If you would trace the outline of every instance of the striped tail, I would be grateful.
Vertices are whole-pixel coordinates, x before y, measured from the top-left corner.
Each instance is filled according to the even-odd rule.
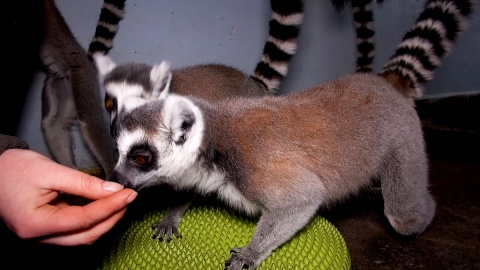
[[[357,61],[356,63],[357,67],[356,71],[359,72],[371,73],[373,69],[374,49],[375,51],[374,40],[374,24],[372,0],[331,0],[333,6],[340,12],[348,2],[351,4],[353,9],[353,17],[355,24],[356,31]],[[377,3],[381,3],[384,0],[377,0]]]
[[[126,0],[104,0],[104,1],[99,18],[96,28],[94,36],[89,46],[88,51],[88,56],[90,60],[92,55],[92,54],[98,52],[103,52],[103,54],[107,54],[111,50],[113,46],[113,39],[117,33],[119,22],[123,19],[125,11],[124,10]]]
[[[275,94],[279,87],[283,79],[288,74],[288,66],[291,59],[296,52],[297,48],[297,39],[304,16],[303,11],[303,2],[300,0],[271,0],[272,18],[269,23],[269,37],[264,47],[262,59],[257,65],[251,77],[253,79],[261,83],[270,94]]]
[[[374,49],[374,43],[373,38],[375,33],[373,26],[373,21],[372,0],[357,0],[353,1],[352,0],[353,14],[356,27],[357,43],[357,72],[362,72],[371,73],[373,69]]]
[[[384,77],[404,93],[407,97],[416,98],[422,97],[423,93],[423,89],[422,84],[432,79],[434,70],[439,66],[441,57],[446,56],[450,51],[453,43],[461,31],[465,30],[467,17],[472,11],[472,0],[428,0],[423,11],[422,11],[413,27],[406,33],[402,41],[389,61],[383,68],[379,74]]]

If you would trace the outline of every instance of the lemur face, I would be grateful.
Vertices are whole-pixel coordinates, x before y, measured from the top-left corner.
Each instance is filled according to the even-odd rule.
[[[107,111],[110,115],[110,132],[112,136],[117,137],[118,122],[122,115],[135,107],[144,100],[149,101],[164,98],[169,88],[171,79],[170,64],[163,60],[161,64],[152,66],[142,63],[128,63],[117,66],[110,57],[101,53],[97,53],[92,56],[99,72],[100,82],[103,84],[105,93],[104,105]]]
[[[195,162],[198,156],[204,128],[202,115],[199,109],[189,99],[170,94],[165,100],[160,100],[139,102],[135,108],[123,115],[119,122],[118,136],[116,138],[119,154],[119,158],[111,180],[116,181],[124,185],[138,190],[144,187],[160,183],[167,183],[178,180]]]
[[[161,165],[159,160],[165,157],[159,153],[165,154],[166,151],[159,152],[169,146],[165,144],[155,145],[155,138],[150,136],[141,129],[136,129],[132,131],[122,130],[119,135],[117,141],[121,153],[113,174],[110,180],[117,182],[127,187],[139,190],[146,186],[153,185],[156,181],[159,169]]]

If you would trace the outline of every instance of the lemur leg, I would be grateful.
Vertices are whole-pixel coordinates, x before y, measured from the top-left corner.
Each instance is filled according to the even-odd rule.
[[[152,238],[162,241],[165,239],[170,242],[173,238],[173,234],[177,238],[181,238],[182,236],[178,229],[180,223],[185,212],[191,205],[195,197],[195,195],[191,193],[181,194],[176,202],[175,202],[167,209],[166,214],[162,219],[152,224],[154,231]]]
[[[292,237],[300,230],[305,227],[315,214],[318,208],[319,204],[309,204],[303,205],[288,206],[271,210],[267,210],[263,212],[257,225],[256,230],[252,239],[248,245],[242,248],[236,248],[232,249],[232,254],[225,264],[225,269],[232,270],[239,270],[244,268],[253,269],[259,265],[262,261],[270,255],[272,251],[287,241]]]
[[[72,91],[77,112],[77,116],[78,124],[84,140],[92,153],[103,169],[107,180],[113,171],[116,160],[116,149],[114,140],[109,133],[105,112],[100,97],[99,84],[93,64],[89,62],[86,56],[78,59],[77,66],[70,66]]]
[[[70,127],[75,124],[76,118],[76,111],[71,90],[70,82],[68,77],[60,77],[53,74],[47,74],[44,84],[42,95],[42,129],[46,143],[54,159],[58,162],[64,165],[73,168],[77,168],[73,152],[73,145],[70,131]]]
[[[401,146],[394,148],[387,158],[381,173],[381,185],[384,202],[384,212],[393,228],[399,233],[403,235],[408,235],[417,234],[423,232],[433,219],[435,211],[435,202],[428,190],[428,171],[427,158],[424,149],[423,140],[419,137],[418,140],[412,139],[403,141]]]

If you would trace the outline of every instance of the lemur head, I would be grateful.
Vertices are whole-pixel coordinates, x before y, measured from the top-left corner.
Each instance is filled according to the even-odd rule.
[[[119,158],[112,176],[110,180],[115,181],[137,190],[150,185],[162,183],[179,184],[168,182],[178,180],[195,162],[198,157],[203,136],[204,124],[202,112],[190,99],[169,93],[165,98],[153,101],[146,101],[140,102],[120,119],[119,124],[118,135],[116,139],[119,153]]]
[[[110,57],[101,53],[96,53],[92,55],[99,74],[100,83],[104,85],[105,97],[104,104],[106,109],[110,115],[110,134],[115,137],[118,127],[118,121],[122,115],[138,105],[143,103],[142,99],[148,101],[159,99],[164,99],[169,89],[172,75],[170,71],[170,64],[166,61],[162,61],[160,64],[152,66],[142,63],[128,63],[120,65],[116,65]]]

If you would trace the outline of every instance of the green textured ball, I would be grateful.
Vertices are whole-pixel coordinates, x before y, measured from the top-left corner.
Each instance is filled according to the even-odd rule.
[[[149,212],[143,219],[133,222],[122,235],[116,238],[111,247],[110,253],[105,256],[99,269],[164,269],[168,270],[177,269],[181,270],[192,269],[224,269],[225,262],[230,256],[230,250],[234,247],[242,247],[248,244],[254,233],[257,220],[244,218],[234,214],[221,207],[206,205],[208,206],[193,206],[185,213],[179,229],[182,234],[182,239],[174,239],[169,242],[165,241],[161,242],[152,238],[153,231],[152,224],[163,217],[166,211]],[[330,269],[350,269],[351,263],[349,254],[344,239],[336,228],[323,217],[316,216],[307,226],[288,242],[273,251],[271,255],[260,264],[258,270],[276,269],[280,270],[293,269],[313,269],[317,270]]]

